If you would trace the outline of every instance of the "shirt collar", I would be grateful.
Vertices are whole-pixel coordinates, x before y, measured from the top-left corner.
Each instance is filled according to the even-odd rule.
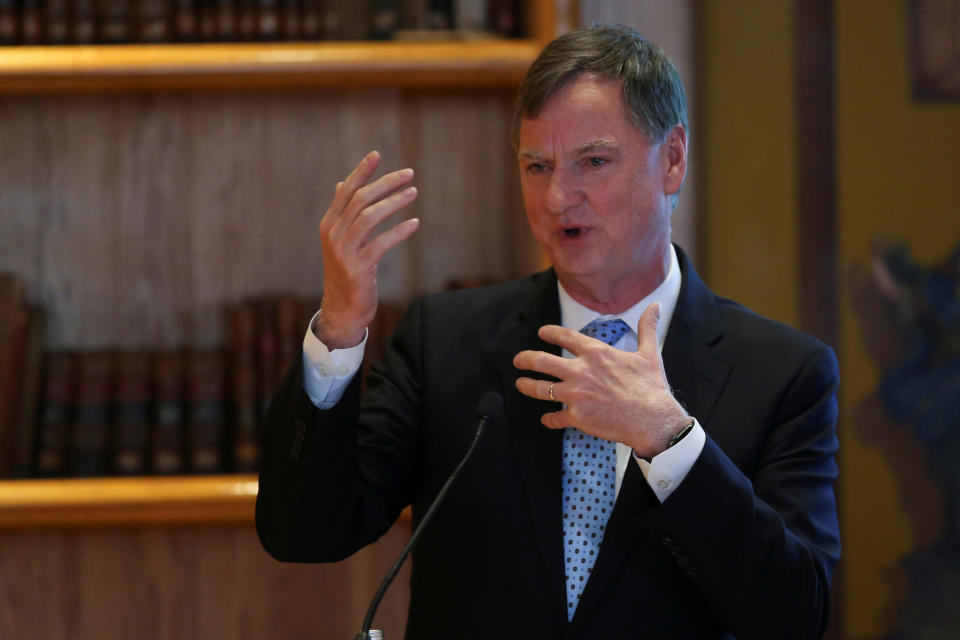
[[[658,346],[661,350],[679,295],[681,283],[681,274],[675,248],[670,244],[670,265],[666,278],[655,290],[632,306],[619,314],[599,314],[578,302],[568,293],[558,281],[558,291],[562,326],[578,331],[595,319],[622,319],[635,334],[640,318],[649,305],[657,301],[661,306],[661,314],[658,326]]]

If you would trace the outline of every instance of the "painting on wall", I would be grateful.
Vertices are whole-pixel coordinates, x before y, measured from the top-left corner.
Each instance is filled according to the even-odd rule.
[[[907,4],[909,13],[912,84],[914,97],[920,100],[960,100],[960,0],[909,0]]]
[[[874,399],[867,398],[858,410],[863,425],[869,425],[870,441],[888,452],[902,478],[901,486],[912,488],[906,510],[917,531],[918,546],[901,559],[904,592],[892,623],[896,630],[886,640],[929,640],[955,637],[960,624],[960,611],[955,604],[960,596],[960,243],[942,259],[930,265],[917,262],[906,244],[877,241],[870,270],[860,270],[853,288],[865,344],[881,375]],[[931,479],[919,493],[921,475]],[[910,455],[918,444],[922,455]],[[922,459],[926,469],[915,466]]]

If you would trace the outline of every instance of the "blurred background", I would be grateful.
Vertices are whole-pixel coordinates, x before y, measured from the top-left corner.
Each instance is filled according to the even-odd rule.
[[[341,638],[355,635],[376,586],[410,531],[406,515],[380,542],[336,566],[280,565],[261,551],[252,526],[257,464],[257,420],[295,351],[322,292],[321,253],[315,229],[337,182],[372,148],[382,152],[382,170],[414,166],[421,195],[408,213],[423,219],[420,231],[380,265],[381,311],[371,331],[373,356],[405,303],[418,294],[520,276],[545,265],[526,228],[509,131],[514,90],[539,48],[558,33],[597,21],[630,24],[667,51],[684,77],[691,111],[691,168],[674,220],[674,234],[710,287],[762,313],[819,336],[836,349],[842,372],[838,495],[845,555],[834,579],[831,637],[858,640],[960,637],[960,424],[960,0],[534,0],[440,1],[195,0],[0,0],[0,474],[0,578],[0,638]],[[389,637],[402,637],[407,585],[403,573],[376,618]]]

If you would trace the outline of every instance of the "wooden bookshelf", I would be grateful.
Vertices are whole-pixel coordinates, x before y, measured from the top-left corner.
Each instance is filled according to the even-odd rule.
[[[402,42],[356,42],[318,43],[75,46],[11,47],[0,49],[0,93],[104,90],[244,88],[352,88],[370,86],[395,86],[407,88],[515,87],[541,47],[533,40],[491,40],[467,42],[406,43]]]
[[[120,525],[253,523],[254,508],[258,485],[256,475],[205,476],[19,480],[0,481],[0,529]]]
[[[518,85],[522,76],[543,45],[554,36],[557,18],[556,0],[531,0],[528,4],[530,35],[527,39],[492,39],[436,42],[380,41],[290,43],[222,43],[194,44],[14,46],[0,48],[0,93],[163,89],[266,88],[346,88],[388,86],[407,88],[512,88]]]

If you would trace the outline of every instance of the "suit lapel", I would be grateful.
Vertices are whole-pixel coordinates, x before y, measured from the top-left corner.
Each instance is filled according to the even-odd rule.
[[[710,415],[729,374],[730,364],[717,355],[714,348],[723,338],[723,326],[714,296],[701,281],[681,249],[676,247],[682,275],[681,289],[662,354],[667,378],[678,400],[706,428]],[[637,510],[655,508],[660,504],[636,464],[630,461],[592,574],[574,616],[572,632],[615,579],[631,554],[639,538],[633,522]]]
[[[531,525],[537,540],[548,599],[561,628],[566,625],[562,547],[561,480],[562,432],[548,429],[539,422],[543,414],[557,409],[554,403],[530,399],[516,391],[515,380],[521,374],[512,364],[513,357],[521,350],[534,349],[560,354],[560,349],[540,340],[536,333],[543,324],[559,323],[560,317],[555,274],[550,270],[536,276],[533,294],[528,301],[505,326],[498,340],[496,360],[504,391],[505,414],[509,419],[509,433],[517,459],[522,491],[526,499]]]

